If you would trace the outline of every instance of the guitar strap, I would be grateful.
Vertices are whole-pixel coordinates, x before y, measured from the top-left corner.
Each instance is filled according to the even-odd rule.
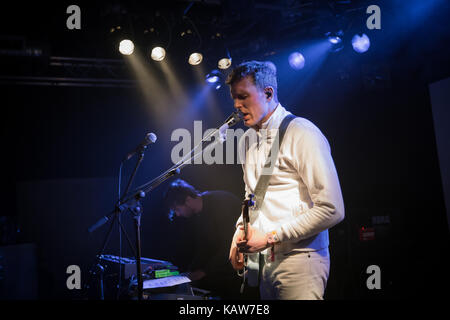
[[[268,155],[267,159],[256,186],[254,192],[255,204],[254,209],[260,209],[262,206],[269,183],[271,177],[274,169],[276,160],[278,157],[279,150],[281,147],[284,136],[291,121],[297,117],[289,113],[289,115],[285,116],[278,129],[277,136],[274,141]],[[258,286],[260,280],[260,276],[261,254],[257,253],[258,254],[249,254],[247,262],[248,264],[248,273],[247,280],[249,286]],[[243,285],[241,288],[241,293],[243,290]],[[244,286],[245,277],[243,283]]]
[[[292,120],[296,118],[293,114],[288,114],[283,120],[280,125],[275,139],[270,150],[265,164],[254,191],[255,199],[255,209],[261,209],[262,205],[269,183],[271,177],[274,169],[276,160],[278,156],[279,149],[281,148],[282,142],[288,126]]]

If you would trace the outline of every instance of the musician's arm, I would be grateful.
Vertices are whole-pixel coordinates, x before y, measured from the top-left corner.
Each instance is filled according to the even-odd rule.
[[[298,125],[294,127],[294,132],[291,132],[293,139],[292,154],[293,164],[298,171],[300,177],[306,186],[313,204],[310,209],[281,225],[275,232],[279,241],[292,240],[299,240],[306,239],[332,227],[344,219],[344,205],[337,173],[331,154],[328,142],[319,129],[312,124],[307,122],[306,125]]]

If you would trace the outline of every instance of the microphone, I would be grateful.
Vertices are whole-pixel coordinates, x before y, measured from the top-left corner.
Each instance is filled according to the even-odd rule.
[[[236,111],[231,114],[219,128],[219,137],[222,144],[226,139],[226,130],[231,127],[238,123],[238,122],[242,120],[242,113],[238,112],[240,111]]]
[[[219,129],[220,132],[223,132],[229,128],[233,126],[241,120],[242,120],[242,115],[239,111],[235,111],[228,117]]]
[[[124,159],[124,161],[128,160],[134,155],[139,152],[141,152],[146,149],[146,147],[150,144],[155,143],[156,139],[157,141],[157,136],[153,133],[148,133],[145,137],[144,139],[134,150],[127,154],[127,155]]]

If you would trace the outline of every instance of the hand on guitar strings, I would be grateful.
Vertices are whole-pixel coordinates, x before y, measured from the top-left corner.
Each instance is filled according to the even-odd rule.
[[[252,227],[248,223],[247,239],[244,239],[243,232],[244,228],[242,225],[240,228],[241,231],[236,239],[236,245],[240,253],[254,253],[262,251],[271,246],[268,243],[268,235],[264,233],[258,229]]]

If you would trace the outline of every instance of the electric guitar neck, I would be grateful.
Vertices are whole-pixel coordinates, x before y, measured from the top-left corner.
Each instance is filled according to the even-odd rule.
[[[254,195],[252,194],[250,194],[247,199],[244,200],[242,206],[242,214],[244,229],[244,236],[245,240],[248,240],[248,232],[249,214],[249,207],[255,206],[254,205],[254,199],[253,201]]]

